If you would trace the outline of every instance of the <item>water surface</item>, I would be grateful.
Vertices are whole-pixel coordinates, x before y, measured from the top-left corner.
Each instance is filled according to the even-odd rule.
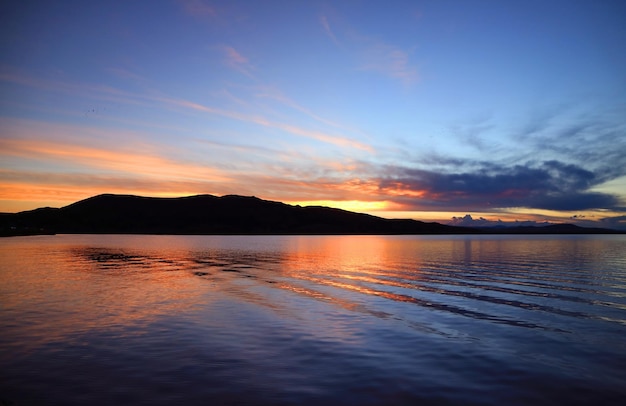
[[[537,404],[618,404],[626,395],[626,236],[128,236],[60,235],[0,239],[0,400],[8,404],[92,405],[249,404]]]

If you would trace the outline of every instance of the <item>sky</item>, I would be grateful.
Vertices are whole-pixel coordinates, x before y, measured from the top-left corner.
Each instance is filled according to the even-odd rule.
[[[626,229],[626,1],[525,1],[249,1],[177,0],[85,2],[87,1],[23,1],[0,4],[0,212],[15,212],[47,206],[60,207],[103,192],[168,197],[202,194],[239,194],[303,205],[324,205],[391,218],[411,218],[430,221],[550,221]]]

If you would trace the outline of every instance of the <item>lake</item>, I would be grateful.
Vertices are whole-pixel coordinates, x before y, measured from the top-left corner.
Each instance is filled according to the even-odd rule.
[[[626,399],[626,235],[492,236],[198,236],[58,235],[0,238],[0,405],[116,405],[231,404],[272,405],[533,404],[618,404]]]

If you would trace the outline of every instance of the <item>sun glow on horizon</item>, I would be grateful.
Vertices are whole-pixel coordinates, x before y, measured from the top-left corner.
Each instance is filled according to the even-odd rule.
[[[384,210],[389,207],[389,202],[385,201],[370,201],[348,200],[310,200],[308,201],[285,201],[286,204],[305,206],[319,206],[335,208],[349,211],[363,213],[373,211]]]

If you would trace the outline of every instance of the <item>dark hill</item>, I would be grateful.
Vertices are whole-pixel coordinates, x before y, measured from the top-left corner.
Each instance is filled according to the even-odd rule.
[[[315,206],[302,207],[251,197],[232,195],[220,197],[204,195],[176,198],[157,198],[122,195],[105,194],[89,198],[62,208],[44,208],[12,214],[0,213],[0,236],[65,233],[124,234],[466,234],[470,233],[493,234],[606,234],[623,232],[608,229],[579,227],[571,224],[558,224],[540,227],[480,228],[458,227],[407,219],[394,220],[332,208]]]
[[[107,194],[89,198],[59,209],[47,208],[0,216],[0,232],[4,235],[18,235],[44,233],[165,234],[460,234],[477,232],[469,228],[448,226],[437,223],[427,223],[414,220],[393,220],[331,208],[314,206],[302,207],[250,197],[231,195],[220,197],[205,195],[177,198],[155,198]]]
[[[491,227],[479,228],[480,232],[485,232],[489,234],[624,234],[624,232],[616,230],[600,228],[581,227],[573,224],[551,224],[553,225],[541,226],[530,226],[508,227]]]

